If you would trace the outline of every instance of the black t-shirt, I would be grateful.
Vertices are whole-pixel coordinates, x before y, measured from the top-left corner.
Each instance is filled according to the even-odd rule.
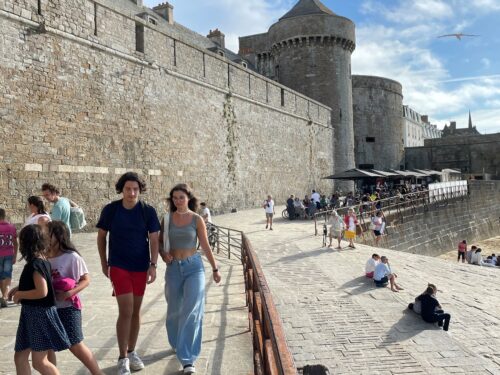
[[[25,265],[19,281],[19,291],[27,291],[35,289],[33,277],[34,272],[38,272],[47,282],[48,292],[47,296],[41,299],[22,299],[21,304],[25,305],[49,307],[55,306],[55,295],[51,278],[51,267],[49,262],[40,258],[36,258]]]
[[[437,299],[428,294],[423,294],[418,297],[418,300],[422,301],[421,302],[421,314],[424,319],[432,318],[435,312],[437,306],[439,306],[439,303]]]

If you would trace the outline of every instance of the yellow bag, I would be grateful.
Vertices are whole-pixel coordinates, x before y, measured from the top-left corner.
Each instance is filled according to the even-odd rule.
[[[346,230],[345,233],[345,238],[348,239],[354,239],[356,236],[356,232],[354,231]]]

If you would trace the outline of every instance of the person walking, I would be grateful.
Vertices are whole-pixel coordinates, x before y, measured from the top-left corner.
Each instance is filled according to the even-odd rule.
[[[266,217],[266,227],[264,228],[268,229],[273,230],[272,226],[273,224],[273,217],[275,213],[274,206],[275,205],[271,195],[268,195],[266,200],[264,201],[263,208],[265,209]]]
[[[460,258],[462,258],[462,263],[465,263],[466,254],[467,250],[467,242],[465,239],[458,244],[458,255],[457,262],[460,262]]]
[[[167,265],[165,277],[165,296],[167,303],[166,329],[169,343],[176,353],[177,357],[183,368],[183,374],[195,374],[195,363],[201,351],[203,318],[204,314],[205,294],[205,272],[203,262],[200,254],[197,250],[197,241],[199,241],[212,270],[213,280],[218,284],[221,280],[221,275],[209,244],[205,225],[203,219],[196,213],[197,207],[197,200],[188,184],[178,184],[170,191],[168,200],[170,211],[162,218],[160,238],[161,257]]]
[[[140,200],[140,194],[146,191],[146,183],[134,172],[127,172],[120,177],[115,186],[117,194],[122,194],[122,199],[110,203],[103,208],[100,218],[96,226],[98,228],[97,243],[103,274],[110,279],[117,302],[119,311],[116,326],[116,332],[119,349],[118,368],[118,375],[129,375],[131,369],[137,371],[144,368],[144,364],[136,350],[136,345],[140,329],[141,319],[140,310],[146,285],[155,282],[158,253],[160,224],[155,209]],[[107,238],[109,232],[109,249],[107,249]]]
[[[329,234],[329,243],[328,247],[332,247],[333,237],[335,237],[336,238],[338,242],[338,246],[335,248],[339,250],[342,249],[341,244],[342,239],[345,228],[346,227],[344,222],[342,218],[337,212],[336,210],[333,210],[332,214],[330,218],[330,225],[331,223]]]
[[[354,209],[349,209],[347,214],[344,219],[345,225],[346,226],[345,237],[349,242],[349,247],[351,248],[355,248],[354,241],[356,237],[356,228],[358,224],[358,221]]]
[[[53,185],[49,183],[44,183],[42,186],[42,194],[46,200],[53,204],[52,210],[50,216],[52,220],[58,220],[64,222],[68,229],[71,236],[70,212],[71,208],[71,202],[68,198],[60,196],[60,190]]]
[[[7,302],[8,298],[8,294],[11,282],[13,270],[13,266],[16,262],[18,247],[16,227],[6,220],[6,213],[4,209],[0,207],[0,287],[1,293],[0,304],[0,308],[4,308],[8,306]]]
[[[83,259],[70,240],[69,233],[65,224],[60,221],[53,221],[48,224],[48,248],[47,257],[52,269],[52,278],[54,289],[56,293],[56,302],[57,312],[67,334],[71,345],[69,349],[73,355],[78,358],[93,375],[101,375],[102,373],[93,354],[83,341],[82,320],[82,303],[78,294],[90,284],[89,272]],[[49,359],[56,367],[56,356],[53,350],[49,350]]]
[[[28,225],[35,224],[42,225],[40,226],[45,227],[47,223],[51,221],[51,217],[46,211],[45,206],[43,201],[40,197],[36,196],[30,196],[28,199],[28,209],[30,213],[23,226],[23,227]]]
[[[15,344],[14,360],[17,374],[31,374],[31,367],[29,361],[30,353],[32,357],[32,364],[35,370],[42,374],[59,375],[59,371],[48,359],[48,350],[61,351],[70,347],[69,339],[57,313],[55,295],[52,283],[50,263],[45,259],[46,249],[46,240],[40,225],[28,225],[22,229],[19,236],[21,256],[26,262],[19,280],[19,285],[9,292],[9,299],[13,299],[14,303],[21,303],[21,309]]]

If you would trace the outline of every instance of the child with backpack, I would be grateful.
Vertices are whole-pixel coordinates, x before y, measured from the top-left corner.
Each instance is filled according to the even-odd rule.
[[[48,224],[48,233],[49,243],[47,256],[52,268],[52,280],[56,294],[56,305],[58,315],[67,333],[71,345],[69,349],[90,371],[94,375],[102,373],[93,354],[83,342],[81,302],[78,294],[89,285],[90,281],[86,264],[70,240],[69,236],[69,232],[65,224],[61,221],[53,221]],[[49,351],[49,359],[56,366],[56,357],[54,351]]]
[[[19,238],[20,242],[20,252],[22,257],[26,262],[19,281],[19,285],[10,291],[9,298],[22,305],[16,339],[14,360],[17,374],[31,374],[29,358],[31,352],[33,368],[42,374],[59,375],[59,371],[48,359],[48,350],[60,351],[67,349],[70,345],[69,339],[57,313],[55,295],[51,279],[51,267],[45,256],[46,250],[46,244],[41,227],[37,225],[28,225],[21,230]]]

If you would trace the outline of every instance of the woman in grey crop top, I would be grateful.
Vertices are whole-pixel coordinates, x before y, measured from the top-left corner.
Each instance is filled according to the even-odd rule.
[[[160,254],[167,265],[165,277],[166,286],[165,293],[167,304],[167,313],[166,324],[169,343],[176,352],[177,357],[183,367],[185,374],[191,374],[195,372],[194,364],[201,350],[202,334],[202,325],[204,312],[205,294],[205,274],[203,262],[200,254],[196,251],[198,240],[213,271],[213,278],[216,283],[221,282],[221,275],[209,244],[204,220],[196,213],[198,199],[193,194],[189,186],[185,184],[178,184],[170,191],[169,198],[170,213],[166,214],[162,221],[160,237]]]

